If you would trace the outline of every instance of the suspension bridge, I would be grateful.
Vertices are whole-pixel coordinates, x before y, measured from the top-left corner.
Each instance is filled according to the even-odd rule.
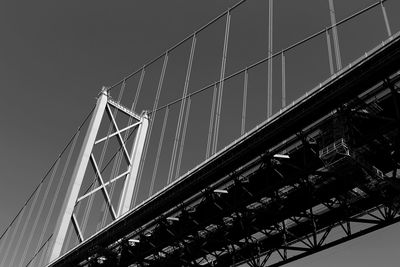
[[[255,52],[241,49],[244,30],[234,30],[252,23],[240,15],[247,9],[255,13],[262,1],[242,0],[155,58],[113,85],[101,88],[96,102],[27,200],[0,236],[0,266],[280,266],[396,223],[400,220],[399,212],[400,110],[399,84],[400,74],[400,35],[395,27],[397,20],[387,14],[394,0],[378,1],[363,6],[338,19],[334,0],[325,1],[326,18],[316,31],[284,46],[274,43],[278,30],[274,24],[282,11],[277,1],[269,0],[262,14],[264,33],[267,41],[254,57],[244,59],[242,54]],[[249,35],[258,35],[256,22]],[[346,32],[355,37],[346,43]],[[361,36],[366,24],[370,29]],[[214,63],[198,63],[211,59]]]

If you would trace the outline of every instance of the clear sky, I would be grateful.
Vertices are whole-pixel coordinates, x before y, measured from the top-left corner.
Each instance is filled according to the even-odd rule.
[[[0,4],[0,141],[0,230],[4,228],[16,213],[79,124],[95,102],[95,97],[103,85],[110,85],[156,56],[234,4],[235,0],[182,0],[112,1],[35,1],[3,0]],[[400,247],[397,241],[400,234],[400,226],[396,225],[294,263],[287,266],[397,266],[397,254]],[[274,20],[274,48],[278,50],[329,25],[328,0],[312,0],[308,1],[278,0],[275,4],[276,12]],[[262,16],[266,11],[266,1],[248,0],[260,4],[264,9],[258,9],[250,5],[243,13],[233,14],[232,23],[232,44],[228,53],[227,73],[231,73],[247,64],[265,56],[267,44],[267,18]],[[339,37],[344,65],[350,62],[385,38],[385,28],[378,11],[339,31]],[[302,51],[294,53],[287,66],[293,69],[293,75],[288,78],[288,97],[292,101],[305,92],[294,88],[295,84],[310,89],[328,77],[328,64],[320,67],[318,55],[308,57]],[[374,2],[370,0],[338,1],[336,5],[339,19]],[[393,33],[400,29],[398,15],[400,4],[395,0],[389,0],[387,6]],[[207,66],[200,64],[194,67],[195,73],[204,73],[196,78],[201,86]],[[326,40],[321,38],[321,51],[325,51]],[[252,29],[245,23],[265,26]],[[258,114],[256,107],[250,107],[250,113]],[[303,73],[295,72],[298,68],[303,69]],[[315,78],[309,82],[306,76]],[[276,111],[279,101],[273,105]]]

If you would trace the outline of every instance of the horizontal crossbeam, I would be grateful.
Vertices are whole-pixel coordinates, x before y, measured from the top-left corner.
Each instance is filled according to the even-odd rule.
[[[113,183],[123,177],[124,177],[129,174],[129,171],[125,171],[125,172],[108,181],[101,185],[97,187],[91,191],[83,195],[77,199],[77,203],[91,195],[96,192],[103,189],[104,188],[109,185]]]

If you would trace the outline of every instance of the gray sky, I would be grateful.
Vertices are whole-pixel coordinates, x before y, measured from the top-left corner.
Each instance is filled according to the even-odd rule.
[[[0,230],[4,228],[18,210],[94,103],[97,94],[103,85],[110,85],[156,56],[237,2],[233,0],[112,1],[66,1],[62,2],[48,1],[17,1],[5,0],[0,3],[0,122],[1,126],[0,139]],[[396,266],[398,249],[397,238],[400,233],[400,226],[393,226],[294,263],[287,266],[376,266],[380,264],[386,266]],[[315,0],[305,1],[300,4],[292,0],[276,1],[274,47],[276,51],[317,31],[329,24],[328,1]],[[265,56],[267,32],[266,24],[268,20],[262,16],[265,11],[250,4],[243,13],[233,14],[227,73],[231,73],[247,64]],[[310,57],[300,51],[288,56],[288,97],[293,101],[304,92],[293,85],[310,89],[328,76],[328,65],[320,66],[319,52],[325,53],[326,39],[320,39],[321,49],[311,48],[316,54]],[[343,60],[346,65],[384,39],[385,34],[382,21],[373,20],[379,16],[378,11],[339,32]],[[375,1],[371,0],[336,1],[339,19]],[[400,20],[396,20],[400,6],[396,0],[389,0],[387,6],[393,33],[400,29]],[[194,90],[204,84],[208,63],[200,63],[193,68]],[[211,57],[212,51],[205,48],[206,53],[197,56],[203,59]],[[165,103],[174,98],[175,92],[162,99]],[[264,105],[253,96],[252,106]],[[259,113],[256,107],[250,108],[249,113],[255,115]],[[275,72],[274,79],[278,79],[280,72]],[[274,104],[274,110],[278,109],[279,101]],[[257,125],[255,120],[246,128]],[[259,27],[243,26],[253,23]],[[248,0],[259,4],[262,0]],[[307,81],[306,76],[314,78]],[[233,141],[227,139],[223,144]],[[208,46],[199,42],[199,46]],[[266,4],[259,5],[266,8]],[[304,73],[298,72],[302,68]]]

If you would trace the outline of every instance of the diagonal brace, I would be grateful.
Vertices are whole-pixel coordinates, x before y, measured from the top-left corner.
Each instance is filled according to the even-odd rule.
[[[93,168],[95,169],[96,175],[100,183],[101,188],[107,203],[111,213],[113,220],[115,220],[117,216],[111,203],[111,200],[107,191],[105,187],[105,184],[100,171],[94,158],[93,154],[91,154],[90,158]]]
[[[111,122],[112,120],[113,125],[115,128],[118,138],[120,142],[120,144],[124,151],[124,154],[126,158],[129,163],[129,165],[133,165],[132,164],[129,153],[128,152],[126,148],[125,143],[120,133],[121,132],[118,127],[114,117],[112,114],[112,112],[108,104],[107,104],[106,108],[107,110],[107,114],[109,115]]]
[[[128,130],[137,126],[142,122],[140,121],[138,122],[137,122],[122,129],[111,134],[96,141],[95,144],[98,144],[118,134],[120,134]]]

